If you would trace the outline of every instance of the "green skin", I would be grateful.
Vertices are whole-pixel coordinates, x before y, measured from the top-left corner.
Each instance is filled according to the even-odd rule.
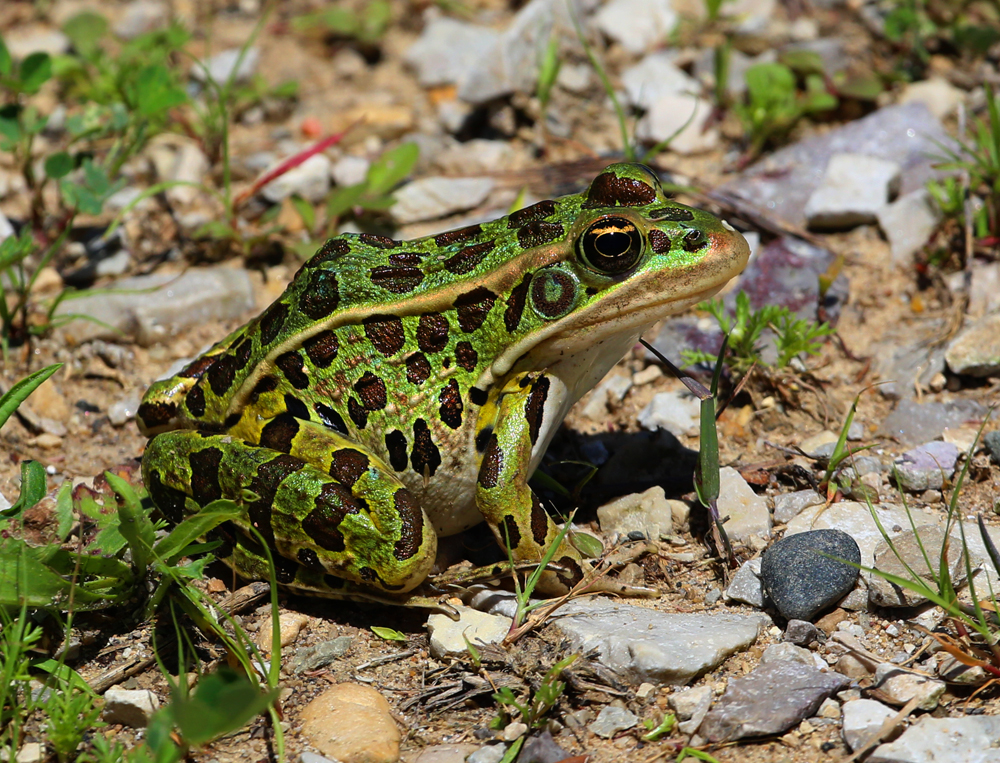
[[[559,531],[526,483],[570,406],[605,375],[648,326],[713,294],[744,268],[750,251],[742,235],[712,215],[667,200],[654,174],[640,164],[615,164],[604,170],[584,193],[538,203],[499,220],[409,242],[349,233],[330,240],[298,273],[277,302],[176,375],[149,387],[138,413],[139,427],[151,439],[142,461],[143,478],[157,507],[173,522],[221,497],[243,504],[244,518],[221,527],[222,557],[245,578],[267,578],[267,559],[248,529],[259,531],[275,556],[278,581],[302,591],[337,597],[370,591],[400,599],[428,576],[439,536],[455,534],[485,519],[516,561],[538,560]],[[572,545],[563,541],[539,588],[556,595],[595,573]],[[595,589],[639,593],[610,580],[597,579]]]

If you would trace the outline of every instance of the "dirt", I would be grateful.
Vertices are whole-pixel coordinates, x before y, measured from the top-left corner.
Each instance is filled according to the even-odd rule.
[[[823,236],[823,243],[843,258],[851,295],[837,326],[839,339],[807,361],[809,385],[784,376],[771,387],[753,383],[719,421],[723,464],[770,469],[789,460],[776,446],[793,446],[823,429],[838,429],[854,397],[874,381],[870,357],[878,339],[892,328],[905,336],[937,321],[952,329],[960,325],[958,307],[914,269],[893,264],[888,245],[871,225],[852,232]],[[67,365],[26,404],[30,412],[62,421],[68,432],[60,438],[45,438],[23,418],[13,417],[1,434],[0,493],[12,499],[18,494],[20,462],[31,458],[48,467],[50,489],[67,480],[89,483],[104,470],[137,463],[146,442],[131,421],[116,428],[106,414],[114,403],[141,392],[178,359],[190,357],[256,314],[276,296],[300,264],[289,246],[297,237],[288,231],[272,236],[280,256],[253,259],[258,307],[237,321],[191,328],[167,344],[146,348],[125,343],[113,363],[87,346],[68,346],[53,333],[12,349],[2,371],[5,384],[54,361]],[[236,194],[253,180],[240,161],[254,152],[275,149],[279,133],[308,144],[301,130],[307,117],[319,120],[325,135],[356,125],[336,152],[372,156],[436,115],[436,101],[450,96],[446,89],[424,90],[402,61],[402,53],[417,39],[424,2],[399,3],[389,29],[373,50],[316,34],[293,34],[288,21],[317,5],[306,1],[284,2],[260,35],[261,72],[271,84],[293,77],[300,82],[300,97],[283,120],[233,125],[231,137]],[[361,680],[381,690],[396,710],[404,735],[404,760],[431,744],[477,741],[496,711],[487,691],[446,712],[428,711],[420,701],[401,708],[435,683],[477,672],[469,665],[440,677],[444,666],[429,657],[423,615],[415,612],[281,595],[282,609],[309,615],[309,624],[286,655],[343,634],[353,639],[348,655],[312,675],[283,675],[281,709],[293,729],[299,708],[332,683]],[[515,186],[520,179],[540,199],[564,189],[559,183],[585,184],[593,172],[566,167],[553,175],[537,169],[621,150],[613,113],[597,91],[581,97],[557,89],[553,106],[576,126],[571,140],[551,140],[543,157],[535,154],[533,130],[525,127],[506,137],[516,148],[513,166],[497,168],[500,180]],[[74,667],[89,681],[150,652],[152,624],[98,614],[75,621],[83,649]],[[651,556],[642,563],[647,580],[665,592],[652,606],[663,611],[754,611],[746,606],[705,604],[709,590],[725,586],[723,566],[702,561],[688,564]],[[794,730],[780,738],[711,749],[716,760],[755,763],[838,761],[849,757],[838,725]],[[184,240],[168,209],[158,204],[128,224],[135,273],[157,270],[159,254],[178,244],[191,263],[218,257],[218,251],[206,244]],[[197,10],[200,29],[188,50],[196,57],[242,44],[257,18],[220,3]],[[603,421],[595,424],[574,411],[565,424],[571,433],[639,432],[636,416],[657,392],[678,388],[678,382],[665,376],[635,389]],[[631,732],[607,741],[582,731],[578,741],[560,735],[559,742],[574,754],[584,749],[592,761],[652,761],[669,758],[674,748],[639,742]],[[207,761],[268,760],[275,754],[266,721],[258,719],[243,729],[196,752],[193,759]],[[732,175],[732,140],[722,150],[695,157],[661,154],[658,165],[708,189]],[[638,700],[629,690],[570,691],[560,710],[598,709],[621,695],[639,716],[658,720],[668,708],[669,686]],[[544,631],[514,648],[511,664],[490,667],[516,683],[545,670],[561,653],[553,633]],[[992,464],[967,485],[961,499],[963,515],[992,514],[1000,482],[1000,469]],[[769,631],[751,648],[699,680],[721,691],[727,680],[750,672],[765,647],[781,638]],[[943,392],[922,391],[923,400],[973,399],[988,405],[998,400],[996,381],[966,388],[956,379]],[[0,7],[0,33],[35,25],[50,28],[43,12],[24,2]],[[861,397],[858,413],[869,443],[893,404],[871,390]],[[989,692],[972,699],[961,693],[946,693],[940,713],[990,707],[997,694]],[[126,681],[127,688],[150,688],[165,702],[170,690],[155,664]],[[498,0],[463,2],[469,12],[489,11],[500,28],[514,10]],[[856,613],[849,616],[869,631],[885,634],[895,615]],[[234,586],[231,573],[216,564],[204,585],[218,597]],[[237,622],[253,635],[270,611],[266,601],[237,616]],[[842,28],[850,47],[865,52],[873,44],[863,26],[852,22]],[[0,208],[11,219],[24,219],[28,200],[15,195],[0,201]],[[196,636],[201,657],[209,667],[227,658],[219,646]],[[382,624],[404,632],[406,644],[386,643],[369,629]],[[153,181],[149,168],[138,162],[128,168],[131,183],[141,186]],[[612,73],[636,59],[612,48],[606,56]],[[618,365],[630,374],[647,365],[638,349]],[[131,746],[141,733],[117,726],[104,731]],[[295,759],[306,743],[293,732],[286,736],[288,759]],[[832,32],[839,20],[833,11],[821,15],[821,30]],[[770,495],[791,488],[772,477],[761,489]],[[792,139],[828,128],[806,120]],[[730,114],[722,128],[727,137],[742,132]],[[766,400],[777,394],[797,404],[776,408]],[[897,443],[881,440],[880,451],[892,454],[903,450]],[[193,13],[191,0],[176,0],[175,11]],[[704,539],[687,535],[688,547],[701,552]],[[374,667],[362,667],[375,659],[396,655],[400,658]],[[33,518],[32,532],[44,531],[45,516]],[[697,438],[682,437],[683,445],[697,449]],[[436,231],[455,227],[447,220],[435,224]],[[754,550],[738,549],[746,559]]]

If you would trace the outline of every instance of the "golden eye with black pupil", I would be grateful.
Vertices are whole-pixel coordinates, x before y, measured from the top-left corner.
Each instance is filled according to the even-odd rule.
[[[580,255],[586,265],[595,271],[610,275],[619,275],[632,269],[638,262],[643,252],[644,244],[643,236],[634,223],[627,219],[619,217],[606,217],[595,222],[585,231],[580,240]]]

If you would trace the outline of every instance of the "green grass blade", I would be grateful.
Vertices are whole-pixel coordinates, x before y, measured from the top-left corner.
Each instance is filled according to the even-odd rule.
[[[58,363],[39,370],[20,380],[11,387],[0,399],[0,428],[2,428],[11,415],[16,411],[19,406],[33,391],[62,367],[63,363]]]

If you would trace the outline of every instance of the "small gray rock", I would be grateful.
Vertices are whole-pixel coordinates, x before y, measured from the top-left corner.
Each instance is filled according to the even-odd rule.
[[[903,706],[914,698],[918,699],[917,708],[927,711],[934,710],[947,687],[944,682],[924,675],[906,670],[892,663],[882,663],[876,668],[873,687],[879,690],[880,696],[888,702],[897,706]]]
[[[165,26],[169,20],[170,10],[166,5],[158,0],[133,0],[122,8],[120,17],[113,27],[115,35],[126,40],[131,40],[143,34]]]
[[[876,214],[879,225],[890,244],[893,260],[898,264],[907,265],[915,253],[919,251],[930,238],[941,219],[941,212],[926,189],[920,189],[903,196],[878,210]]]
[[[462,178],[426,177],[411,182],[401,188],[396,194],[396,203],[390,208],[390,213],[395,221],[400,224],[406,224],[439,218],[451,214],[476,207],[488,197],[495,184],[493,178]]]
[[[785,537],[766,550],[762,558],[761,577],[765,589],[775,606],[786,619],[811,620],[815,615],[841,598],[853,588],[860,570],[831,557],[861,563],[859,546],[852,537],[841,531],[829,529],[812,531]]]
[[[894,438],[907,445],[914,445],[931,441],[940,436],[945,428],[958,427],[970,420],[982,420],[987,414],[987,409],[975,400],[957,400],[947,403],[928,402],[920,403],[910,400],[902,400],[881,425],[881,433]]]
[[[349,649],[353,639],[348,636],[341,636],[333,639],[321,642],[310,647],[296,649],[290,666],[293,673],[304,673],[327,666],[346,654]]]
[[[240,61],[240,49],[231,49],[221,52],[202,62],[197,63],[191,70],[191,77],[199,82],[206,82],[209,76],[217,83],[221,85],[225,84],[235,70],[234,82],[240,83],[248,81],[256,71],[260,57],[259,48],[251,47],[245,53]],[[239,60],[239,69],[236,68]]]
[[[986,316],[964,329],[951,341],[945,354],[946,363],[954,373],[980,377],[991,377],[1000,374],[1000,311]]]
[[[409,48],[404,57],[405,61],[414,68],[421,86],[428,87],[450,84],[460,85],[473,67],[488,49],[498,41],[500,35],[495,30],[446,17],[439,17],[431,20],[425,27],[419,39]]]
[[[736,651],[747,647],[756,640],[759,629],[768,618],[758,615],[665,613],[625,604],[590,601],[578,601],[564,606],[551,621],[568,640],[572,649],[597,650],[598,660],[636,685],[643,682],[677,684],[684,684],[719,664]]]
[[[995,430],[985,434],[983,438],[983,443],[991,458],[994,463],[1000,465],[1000,430]]]
[[[763,587],[760,579],[761,559],[757,558],[745,562],[733,576],[725,592],[726,599],[746,603],[759,609],[764,607],[765,597]]]
[[[631,53],[641,53],[653,46],[661,43],[673,30],[679,19],[677,12],[673,9],[671,0],[611,0],[602,7],[593,18],[593,24],[602,32]]]
[[[821,631],[814,625],[808,621],[793,619],[788,621],[783,637],[785,641],[803,647],[808,647],[811,643],[820,641],[825,638]]]
[[[714,695],[713,687],[702,685],[671,694],[668,700],[669,705],[676,714],[680,722],[678,727],[681,732],[687,734],[694,734],[701,724],[711,705]]]
[[[610,705],[603,708],[596,719],[588,727],[593,733],[603,738],[610,738],[620,731],[634,727],[638,721],[638,717],[626,709]]]
[[[772,524],[772,519],[765,498],[756,494],[737,470],[731,467],[725,467],[720,470],[720,493],[718,501],[718,509],[721,517],[729,517],[724,526],[729,537],[736,542],[747,542],[754,536],[761,539],[769,538]]]
[[[638,415],[638,422],[645,429],[654,430],[658,428],[663,428],[678,436],[692,433],[697,430],[699,424],[700,410],[700,402],[690,394],[685,394],[678,391],[656,393],[651,401]]]
[[[433,614],[428,617],[427,626],[429,632],[430,652],[437,659],[454,656],[465,656],[468,652],[466,641],[474,645],[499,643],[509,632],[511,625],[511,618],[487,614],[465,607],[457,607],[460,617],[458,622],[443,614]]]
[[[482,747],[468,756],[467,763],[499,763],[503,758],[506,752],[506,746],[502,744],[492,744]]]
[[[867,759],[868,763],[935,763],[940,760],[949,763],[996,763],[1000,741],[1000,716],[974,716],[954,718],[936,718],[925,715],[893,742],[879,746]]]
[[[926,525],[902,533],[892,538],[892,548],[883,540],[876,546],[874,557],[874,568],[880,572],[912,580],[910,570],[917,574],[932,590],[936,590],[934,579],[938,576],[942,549],[945,543],[943,527]],[[914,607],[926,602],[926,598],[904,587],[898,586],[876,573],[866,573],[870,600],[878,606],[891,607]],[[953,536],[948,539],[948,551],[949,573],[954,586],[960,586],[965,580],[965,562],[961,538]],[[928,558],[933,568],[928,569]]]
[[[760,659],[761,665],[777,662],[795,662],[822,670],[828,669],[828,665],[820,655],[808,649],[786,642],[776,643],[766,647]]]
[[[781,661],[759,666],[747,676],[730,680],[724,694],[708,714],[700,728],[700,733],[711,742],[726,742],[748,737],[767,736],[783,733],[814,713],[825,699],[849,685],[849,679],[836,673],[821,671],[813,667],[793,662]]]
[[[270,202],[277,203],[288,197],[298,195],[311,202],[319,202],[328,195],[331,184],[331,161],[323,153],[311,155],[301,163],[268,183],[260,191],[261,195]]]
[[[907,451],[894,461],[900,485],[909,492],[920,493],[930,489],[939,490],[952,475],[961,452],[954,444],[941,441],[933,441]]]
[[[844,153],[834,155],[830,158],[822,183],[808,199],[804,211],[809,227],[816,229],[835,229],[852,227],[862,224],[875,222],[877,213],[888,201],[898,188],[901,168],[896,162],[862,154]]]
[[[814,490],[803,490],[795,492],[780,494],[774,497],[774,520],[781,524],[786,524],[807,507],[824,503],[824,498]]]
[[[148,723],[150,717],[159,707],[159,701],[157,697],[152,691],[143,689],[132,690],[116,688],[111,688],[103,695],[105,700],[102,717],[105,722],[113,724],[120,724],[134,728],[144,728]]]
[[[634,531],[641,532],[645,538],[657,541],[664,535],[670,535],[673,530],[673,513],[662,487],[655,486],[643,492],[624,496],[602,506],[597,509],[601,530],[614,536],[625,536]]]
[[[851,750],[855,751],[870,741],[873,735],[879,730],[886,719],[895,715],[895,711],[881,703],[870,699],[859,699],[843,703],[842,732],[845,740]]]

